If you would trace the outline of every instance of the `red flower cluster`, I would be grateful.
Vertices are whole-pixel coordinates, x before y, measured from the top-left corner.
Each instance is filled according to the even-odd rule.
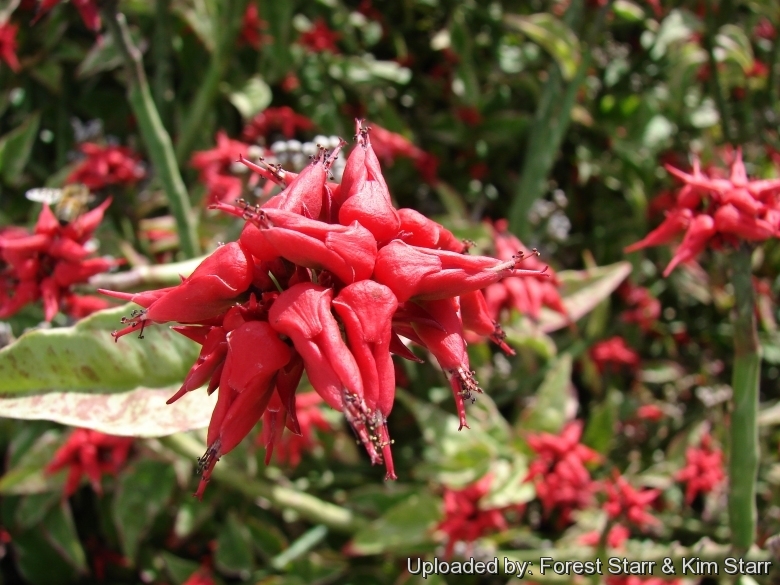
[[[94,0],[71,0],[78,11],[86,27],[91,30],[96,32],[100,29],[101,23],[98,6]],[[33,22],[37,21],[41,17],[48,12],[55,6],[61,2],[61,0],[41,0],[38,12]]]
[[[385,129],[376,125],[371,126],[372,141],[377,157],[386,164],[390,164],[398,156],[412,159],[422,178],[428,183],[434,185],[438,182],[437,175],[438,161],[435,156],[420,149],[403,136]]]
[[[312,129],[314,125],[310,119],[296,112],[288,106],[280,106],[266,109],[255,116],[243,129],[242,139],[248,142],[258,143],[261,139],[265,143],[269,140],[272,132],[279,132],[287,138],[293,138],[298,131],[304,131]]]
[[[689,447],[686,451],[686,466],[675,474],[675,480],[686,483],[685,501],[688,505],[692,504],[698,495],[708,493],[717,488],[725,478],[723,467],[723,452],[719,449],[712,447],[712,436],[706,435],[701,438],[700,447]]]
[[[502,509],[494,508],[484,509],[480,507],[481,500],[489,493],[493,478],[491,474],[487,474],[478,481],[461,490],[444,489],[444,510],[445,518],[436,528],[447,535],[447,541],[445,551],[445,558],[451,558],[455,544],[459,541],[471,543],[491,531],[501,531],[506,529],[507,525],[502,513]]]
[[[519,239],[508,231],[508,221],[499,219],[493,226],[493,242],[497,258],[505,260],[520,250],[530,254],[527,266],[540,271],[540,277],[504,281],[488,286],[484,292],[489,314],[498,322],[503,311],[517,310],[520,314],[527,315],[534,319],[538,319],[543,305],[565,316],[567,312],[558,291],[560,283],[554,271],[544,266],[538,259],[534,251],[528,251],[519,240]]]
[[[7,22],[0,24],[0,58],[16,73],[21,67],[16,54],[17,48],[17,42],[16,37],[18,30],[18,26]]]
[[[632,487],[624,477],[616,473],[614,479],[605,481],[603,485],[607,495],[607,501],[604,505],[604,509],[612,520],[625,520],[642,530],[652,526],[660,525],[660,521],[649,513],[647,509],[660,495],[660,490],[646,489],[639,491]]]
[[[615,336],[609,339],[599,342],[593,345],[590,350],[590,356],[600,372],[604,372],[609,366],[625,366],[633,370],[639,365],[640,359],[638,354],[632,349],[627,346],[625,340],[619,336]]]
[[[51,321],[60,309],[76,319],[108,306],[105,300],[97,297],[76,295],[72,290],[74,284],[86,282],[92,276],[107,271],[118,262],[104,258],[88,258],[91,252],[87,243],[102,220],[104,211],[110,203],[109,198],[104,203],[63,226],[45,203],[31,235],[21,228],[9,228],[0,233],[0,258],[6,265],[0,264],[0,318],[6,318],[14,314],[27,304],[43,299],[45,321]]]
[[[546,516],[558,511],[558,522],[562,526],[572,523],[572,511],[586,508],[591,504],[596,485],[585,466],[586,464],[600,462],[602,458],[598,453],[580,443],[583,426],[582,421],[575,421],[567,424],[560,435],[542,433],[528,437],[528,444],[539,456],[531,463],[526,481],[533,481]]]
[[[210,203],[234,201],[241,196],[244,186],[243,180],[232,173],[232,167],[241,156],[249,150],[250,146],[243,142],[230,139],[224,131],[218,131],[217,136],[217,145],[212,149],[194,153],[189,164],[199,171],[199,179],[204,183],[208,190],[207,198]],[[249,184],[256,185],[258,177],[254,174]]]
[[[278,401],[278,394],[274,394],[263,416],[263,422],[262,433],[257,437],[266,449],[266,464],[270,461],[272,453],[276,453],[277,460],[285,463],[291,467],[295,467],[300,463],[302,453],[310,450],[318,444],[314,434],[315,428],[324,431],[330,430],[330,426],[318,406],[324,402],[317,392],[308,392],[295,396],[295,408],[298,427],[298,434],[292,429],[293,434],[283,434],[285,420],[278,420],[278,403],[274,409],[273,401]]]
[[[336,43],[342,35],[330,29],[323,18],[317,18],[310,30],[301,34],[299,41],[306,48],[313,52],[322,52],[327,51],[333,53],[338,53],[338,49]]]
[[[260,18],[259,10],[256,4],[250,2],[247,6],[243,16],[242,27],[239,36],[240,40],[257,50],[260,49],[264,39],[262,32],[268,24]]]
[[[68,466],[69,470],[64,490],[64,497],[69,497],[75,493],[79,486],[83,475],[87,475],[95,492],[102,493],[100,481],[102,474],[115,474],[120,471],[126,460],[133,443],[133,439],[129,437],[118,437],[87,429],[75,429],[63,445],[58,449],[50,463],[46,466],[45,471],[52,474]]]
[[[341,185],[327,182],[328,171],[339,150],[321,152],[299,175],[244,163],[286,187],[260,207],[236,206],[220,203],[212,206],[247,220],[239,241],[221,246],[178,286],[139,294],[108,293],[144,307],[126,320],[127,327],[113,335],[117,338],[152,323],[174,321],[185,325],[174,329],[203,345],[200,356],[172,401],[208,382],[208,392],[220,392],[208,433],[208,450],[202,462],[201,494],[217,459],[237,445],[271,406],[278,426],[300,432],[294,395],[304,368],[313,387],[329,406],[343,412],[375,464],[385,462],[388,478],[395,478],[386,421],[394,403],[395,379],[391,353],[411,359],[418,359],[400,340],[399,335],[429,350],[437,359],[449,378],[461,423],[466,426],[465,401],[481,391],[469,366],[463,329],[490,319],[460,299],[506,277],[537,273],[518,268],[522,254],[505,261],[462,254],[463,244],[442,226],[412,210],[395,210],[366,130],[358,124],[358,144],[347,161]]]
[[[140,163],[140,157],[129,148],[109,145],[103,146],[93,143],[82,143],[79,148],[86,157],[68,176],[64,182],[71,184],[76,183],[82,183],[92,190],[98,190],[111,185],[131,185],[144,178],[146,173]]]
[[[606,543],[609,548],[617,549],[622,547],[625,542],[629,539],[630,533],[629,529],[620,524],[615,524],[610,529],[607,535]],[[601,532],[597,530],[583,534],[579,539],[582,544],[589,546],[598,546],[601,538]]]
[[[694,161],[693,174],[689,174],[669,165],[664,165],[667,170],[685,183],[676,196],[675,205],[668,213],[664,221],[643,239],[625,249],[627,253],[648,247],[666,244],[676,238],[678,234],[685,232],[682,242],[677,248],[671,261],[664,271],[664,276],[668,276],[679,264],[694,260],[707,246],[710,242],[735,244],[742,240],[761,241],[778,236],[780,229],[780,179],[768,180],[748,180],[740,149],[736,150],[728,179],[719,177],[718,171],[712,171],[708,174],[702,173],[698,159]]]
[[[651,294],[648,288],[627,283],[619,289],[619,293],[623,300],[629,308],[621,314],[621,319],[623,322],[637,324],[642,331],[648,332],[652,331],[661,314],[661,304],[659,300]]]

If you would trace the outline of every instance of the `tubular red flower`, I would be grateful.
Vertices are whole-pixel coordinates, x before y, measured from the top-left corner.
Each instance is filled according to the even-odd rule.
[[[389,190],[381,172],[378,160],[371,146],[367,130],[362,128],[361,121],[357,121],[357,129],[358,143],[347,160],[340,192],[341,204],[338,211],[339,222],[345,226],[357,221],[372,233],[378,242],[386,242],[397,235],[400,225],[399,216],[392,204]]]
[[[509,355],[515,355],[515,351],[504,342],[506,335],[501,327],[491,316],[485,297],[481,291],[475,291],[460,296],[460,307],[462,320],[464,329],[488,338],[499,346],[503,351]]]
[[[517,264],[522,260],[521,256],[504,262],[489,257],[464,255],[442,250],[435,250],[411,246],[399,240],[394,240],[378,252],[374,272],[374,279],[390,288],[401,303],[411,299],[443,299],[457,296],[478,290],[509,276],[538,275],[539,271],[517,270]]]
[[[697,216],[692,219],[682,242],[676,250],[672,259],[664,271],[662,276],[667,277],[677,265],[694,259],[705,249],[708,242],[716,234],[716,229],[714,221],[711,216],[702,214]]]
[[[291,212],[275,209],[260,210],[249,218],[262,232],[262,236],[274,247],[279,255],[296,264],[310,268],[329,270],[346,284],[369,278],[374,269],[377,245],[373,235],[355,221],[349,226],[334,225],[310,219]]]
[[[448,377],[457,409],[460,423],[459,430],[467,426],[464,399],[474,399],[473,393],[483,393],[474,377],[474,372],[470,370],[469,360],[463,335],[463,326],[457,311],[458,307],[455,299],[436,300],[420,301],[419,305],[439,326],[435,326],[418,319],[413,319],[410,324],[427,349],[433,354]]]
[[[397,238],[408,244],[419,247],[445,250],[461,254],[465,249],[464,243],[448,230],[438,223],[428,218],[422,214],[412,209],[402,208],[397,211],[401,222]]]
[[[662,223],[641,240],[625,248],[624,253],[630,253],[648,247],[662,245],[670,242],[680,233],[687,229],[690,224],[693,217],[693,212],[689,209],[683,208],[671,210]]]
[[[776,230],[769,222],[744,213],[731,204],[727,204],[717,209],[713,216],[715,229],[720,233],[733,235],[745,240],[752,241],[763,241],[776,235]]]

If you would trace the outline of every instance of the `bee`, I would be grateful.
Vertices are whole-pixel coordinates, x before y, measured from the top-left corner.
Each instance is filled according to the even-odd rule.
[[[89,205],[94,198],[88,187],[79,183],[64,186],[62,189],[52,188],[37,188],[26,191],[25,197],[31,201],[49,204],[58,220],[64,225],[73,221],[89,209]]]

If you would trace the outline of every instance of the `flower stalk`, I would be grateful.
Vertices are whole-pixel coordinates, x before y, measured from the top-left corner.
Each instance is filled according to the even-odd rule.
[[[228,462],[224,462],[214,468],[212,478],[229,486],[251,499],[261,497],[266,499],[277,509],[291,509],[307,520],[327,527],[337,532],[349,534],[355,533],[367,523],[365,519],[346,509],[294,489],[251,477],[241,471],[230,466]],[[207,448],[194,438],[186,434],[177,434],[167,437],[161,438],[160,442],[169,450],[188,459],[194,460],[199,458]]]
[[[103,4],[102,12],[105,23],[122,55],[128,74],[128,100],[136,118],[151,159],[155,164],[177,224],[181,248],[187,259],[198,255],[199,251],[195,220],[193,216],[187,191],[178,166],[170,137],[163,124],[153,99],[143,65],[141,52],[135,45],[129,33],[125,16],[117,10],[116,1]]]
[[[737,555],[747,551],[754,542],[757,516],[756,501],[756,486],[759,452],[757,419],[759,395],[760,365],[760,354],[755,313],[755,303],[752,279],[750,249],[744,245],[730,255],[732,278],[735,295],[735,308],[733,317],[734,333],[734,362],[732,383],[733,393],[729,445],[729,477],[730,485],[728,499],[729,521],[732,534],[732,545]]]

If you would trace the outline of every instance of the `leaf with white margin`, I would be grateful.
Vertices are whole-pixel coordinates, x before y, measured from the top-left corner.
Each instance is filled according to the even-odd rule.
[[[568,313],[568,317],[545,308],[542,309],[538,324],[541,331],[545,333],[549,333],[567,326],[570,322],[575,322],[593,310],[600,302],[609,297],[628,276],[631,272],[633,266],[628,262],[619,262],[613,264],[580,271],[563,271],[556,273],[562,285],[560,290],[563,303]]]
[[[166,401],[178,390],[179,386],[160,389],[137,388],[128,392],[108,394],[91,394],[75,392],[52,392],[39,395],[0,399],[0,412],[4,417],[28,420],[47,420],[70,426],[86,428],[114,435],[148,438],[155,438],[207,427],[216,402],[216,392],[209,397],[203,388],[187,394],[169,406]]]

